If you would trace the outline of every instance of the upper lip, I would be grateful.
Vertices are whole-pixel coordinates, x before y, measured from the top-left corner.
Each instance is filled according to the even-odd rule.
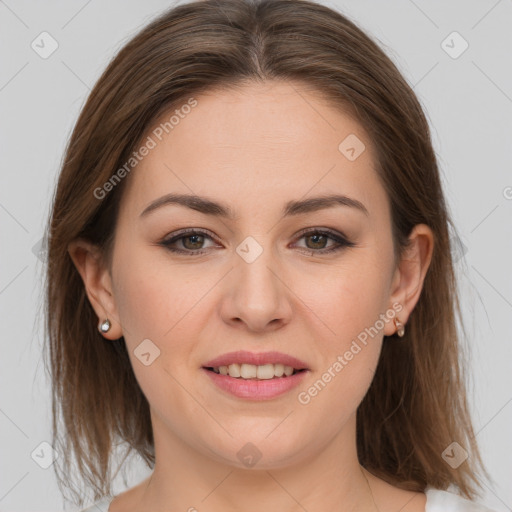
[[[224,354],[218,357],[205,363],[202,367],[209,368],[217,368],[221,366],[228,366],[235,363],[240,364],[244,363],[258,366],[268,364],[282,364],[298,370],[303,369],[307,370],[308,368],[306,363],[292,356],[282,353],[274,351],[268,352],[255,353],[247,351],[237,351]]]

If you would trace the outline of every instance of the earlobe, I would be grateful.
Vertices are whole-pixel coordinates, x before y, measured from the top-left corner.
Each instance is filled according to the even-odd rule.
[[[425,277],[431,262],[432,258],[434,243],[434,238],[432,230],[426,224],[418,224],[413,229],[409,237],[410,243],[402,257],[393,279],[392,292],[390,299],[390,304],[399,303],[402,307],[401,311],[395,315],[404,328],[410,315],[417,303],[422,292]],[[391,332],[385,332],[386,335],[391,335],[402,329],[398,326]]]
[[[95,312],[98,317],[98,329],[105,338],[112,339],[118,339],[123,335],[121,327],[118,320],[117,309],[114,296],[112,289],[112,282],[109,270],[105,264],[102,255],[101,249],[97,246],[85,240],[79,239],[69,244],[68,248],[68,252],[74,264],[82,279],[88,299]],[[108,320],[110,325],[108,329],[100,329],[100,325],[104,324]]]

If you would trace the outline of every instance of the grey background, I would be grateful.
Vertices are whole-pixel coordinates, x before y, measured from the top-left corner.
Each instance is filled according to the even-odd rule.
[[[511,330],[512,306],[512,173],[511,169],[512,97],[511,55],[512,51],[512,0],[450,1],[397,0],[392,2],[334,0],[323,3],[343,12],[379,41],[417,92],[430,120],[449,205],[460,236],[459,266],[464,310],[470,335],[470,396],[476,432],[493,484],[486,483],[483,502],[499,511],[512,510],[512,441]],[[94,83],[114,53],[150,19],[173,3],[164,1],[32,1],[0,0],[0,228],[2,242],[0,246],[1,371],[0,376],[0,511],[53,511],[65,509],[51,466],[44,470],[30,457],[35,448],[43,460],[50,451],[39,443],[50,440],[50,416],[49,383],[41,360],[42,324],[40,316],[42,269],[38,248],[64,148],[78,113]],[[59,45],[53,54],[44,60],[30,46],[43,30],[49,32]],[[447,54],[441,43],[456,30],[470,45],[457,59]],[[147,474],[136,461],[130,471],[130,487]],[[461,40],[447,39],[452,52],[462,49]],[[116,491],[125,488],[119,480]]]

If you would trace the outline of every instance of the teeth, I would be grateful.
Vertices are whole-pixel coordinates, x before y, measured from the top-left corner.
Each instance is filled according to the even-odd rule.
[[[284,366],[284,372],[285,376],[289,376],[293,374],[294,369],[292,367],[288,366]]]
[[[268,364],[264,365],[255,367],[257,371],[256,376],[258,379],[270,379],[274,378],[275,374],[274,369],[274,365],[272,364]]]
[[[240,371],[240,365],[238,364],[231,364],[233,365],[229,365],[229,367],[225,367],[223,368],[227,368],[228,372],[227,374],[233,377],[237,377],[237,378],[241,376]]]
[[[249,379],[258,377],[257,376],[257,366],[248,364],[241,364],[240,367],[240,376],[245,379]]]
[[[250,364],[235,364],[237,363],[226,366],[222,366],[213,368],[213,371],[222,375],[228,375],[235,378],[268,380],[275,377],[290,376],[296,371],[293,367],[280,364],[267,364],[258,366]]]
[[[274,364],[274,373],[276,377],[281,377],[284,373],[284,365],[280,364],[276,364],[275,366]]]

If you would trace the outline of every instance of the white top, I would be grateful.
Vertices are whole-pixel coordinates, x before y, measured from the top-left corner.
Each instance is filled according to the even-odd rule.
[[[446,491],[429,488],[425,492],[427,499],[425,512],[496,512],[491,509],[483,505],[465,499],[456,494]]]
[[[427,499],[425,512],[496,512],[482,505],[465,499],[456,494],[450,492],[431,488],[427,488],[425,492]],[[105,497],[88,508],[82,510],[79,512],[108,512],[108,508],[113,498]]]

